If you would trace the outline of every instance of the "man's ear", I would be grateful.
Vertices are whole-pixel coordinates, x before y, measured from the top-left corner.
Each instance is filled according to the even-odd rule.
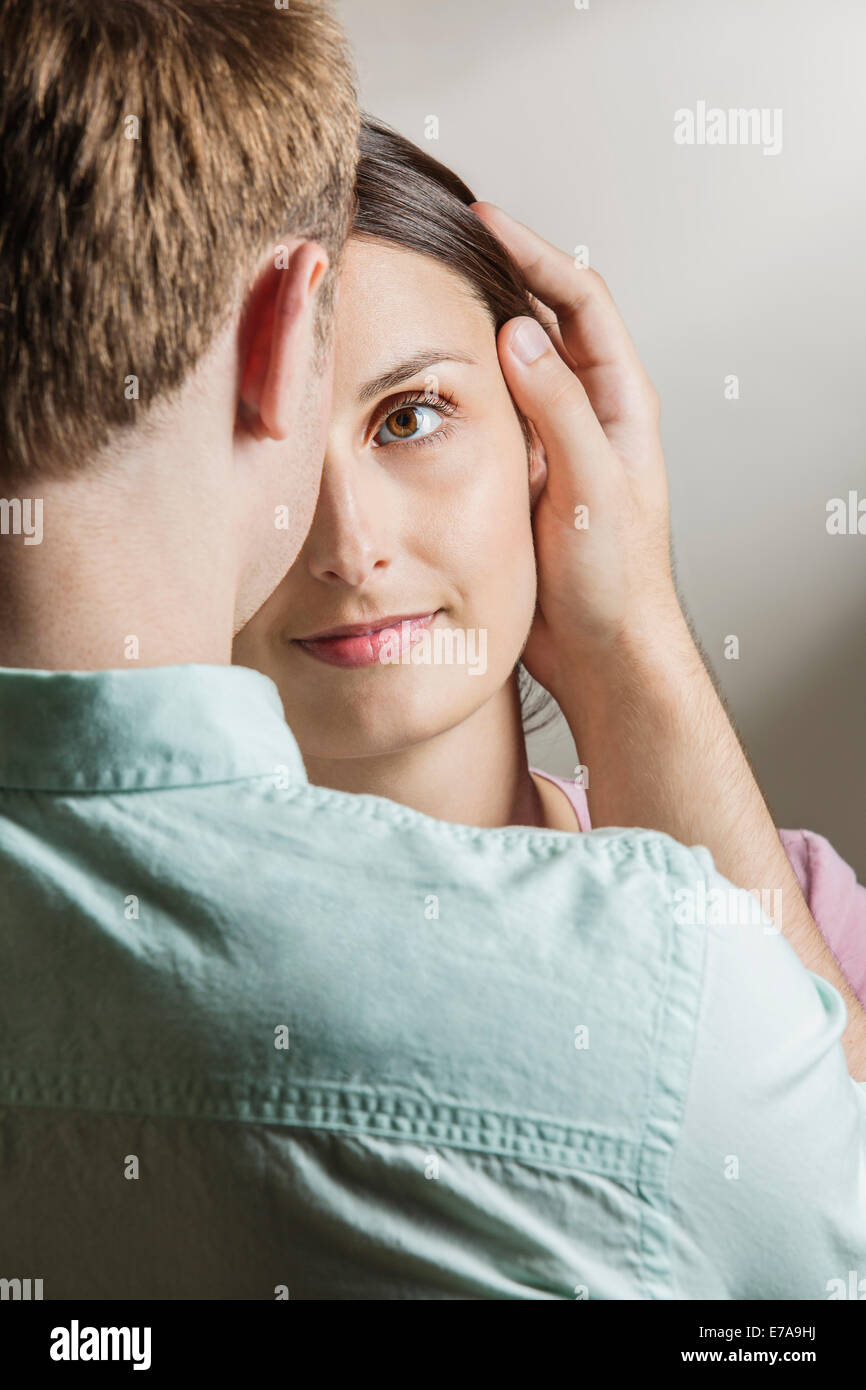
[[[545,486],[548,471],[546,455],[543,445],[531,421],[527,421],[532,440],[529,457],[529,479],[530,511],[534,510],[536,504]]]
[[[306,380],[307,364],[312,351],[316,291],[329,265],[327,252],[318,242],[297,240],[281,248],[269,264],[264,267],[251,288],[244,311],[240,339],[241,362],[240,411],[244,427],[258,439],[282,440],[287,438],[297,417],[296,393]]]

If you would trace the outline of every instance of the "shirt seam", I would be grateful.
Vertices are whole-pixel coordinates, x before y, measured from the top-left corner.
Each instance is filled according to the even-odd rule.
[[[264,1125],[382,1139],[408,1140],[517,1159],[531,1166],[603,1175],[636,1192],[640,1146],[623,1134],[596,1126],[575,1124],[558,1117],[514,1112],[498,1107],[389,1094],[358,1086],[318,1081],[265,1084],[241,1079],[210,1085],[200,1079],[103,1077],[77,1071],[49,1073],[6,1068],[0,1070],[0,1107],[46,1109],[103,1114],[129,1114],[150,1119],[167,1118]]]
[[[276,773],[271,772],[222,780],[153,787],[80,789],[11,788],[0,785],[0,792],[42,796],[95,797],[117,798],[145,793],[172,795],[181,792],[206,792],[215,787],[230,785],[263,786],[288,802],[302,799],[311,803],[314,811],[337,807],[341,816],[381,821],[398,828],[418,828],[452,842],[498,845],[506,849],[520,844],[545,857],[575,852],[576,846],[592,844],[601,847],[616,859],[634,858],[638,853],[650,867],[669,873],[683,848],[662,831],[638,827],[605,827],[580,833],[532,827],[476,827],[436,819],[395,802],[368,794],[349,794],[302,781],[280,788],[272,786]]]
[[[640,1145],[640,1245],[641,1264],[639,1277],[648,1298],[677,1298],[672,1256],[672,1209],[671,1182],[674,1156],[681,1137],[698,1035],[706,973],[706,934],[698,928],[677,923],[671,911],[668,942],[666,984],[660,1009],[651,1076],[657,1106],[648,1108]],[[707,877],[698,854],[682,845],[680,849],[698,869],[699,878]]]

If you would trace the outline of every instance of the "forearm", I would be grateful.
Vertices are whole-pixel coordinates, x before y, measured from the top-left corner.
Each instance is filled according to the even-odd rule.
[[[848,1023],[843,1039],[850,1072],[855,1079],[866,1079],[866,1018],[809,912],[749,763],[681,614],[672,617],[664,633],[645,640],[630,636],[577,676],[560,702],[590,779],[587,792],[593,826],[639,826],[663,831],[686,845],[706,845],[721,873],[737,886],[753,890],[780,891],[781,913],[770,913],[805,965],[835,986],[847,1005]]]

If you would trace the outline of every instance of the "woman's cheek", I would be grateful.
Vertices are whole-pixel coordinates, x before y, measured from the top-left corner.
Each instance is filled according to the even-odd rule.
[[[463,497],[449,535],[440,537],[439,555],[449,554],[448,566],[439,570],[453,577],[466,600],[462,625],[486,628],[491,666],[507,676],[521,652],[535,611],[537,580],[527,480],[514,469],[499,469],[498,475],[476,479],[473,498]]]

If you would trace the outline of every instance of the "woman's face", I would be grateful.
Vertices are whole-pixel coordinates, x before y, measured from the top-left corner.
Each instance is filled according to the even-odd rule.
[[[529,467],[524,436],[500,370],[492,321],[460,276],[429,258],[379,240],[355,238],[347,246],[336,313],[333,405],[321,486],[313,524],[298,558],[275,592],[236,637],[233,660],[271,676],[279,689],[289,725],[305,758],[354,758],[401,751],[463,722],[508,684],[532,623],[537,590],[529,502]],[[304,641],[350,625],[357,635]]]

